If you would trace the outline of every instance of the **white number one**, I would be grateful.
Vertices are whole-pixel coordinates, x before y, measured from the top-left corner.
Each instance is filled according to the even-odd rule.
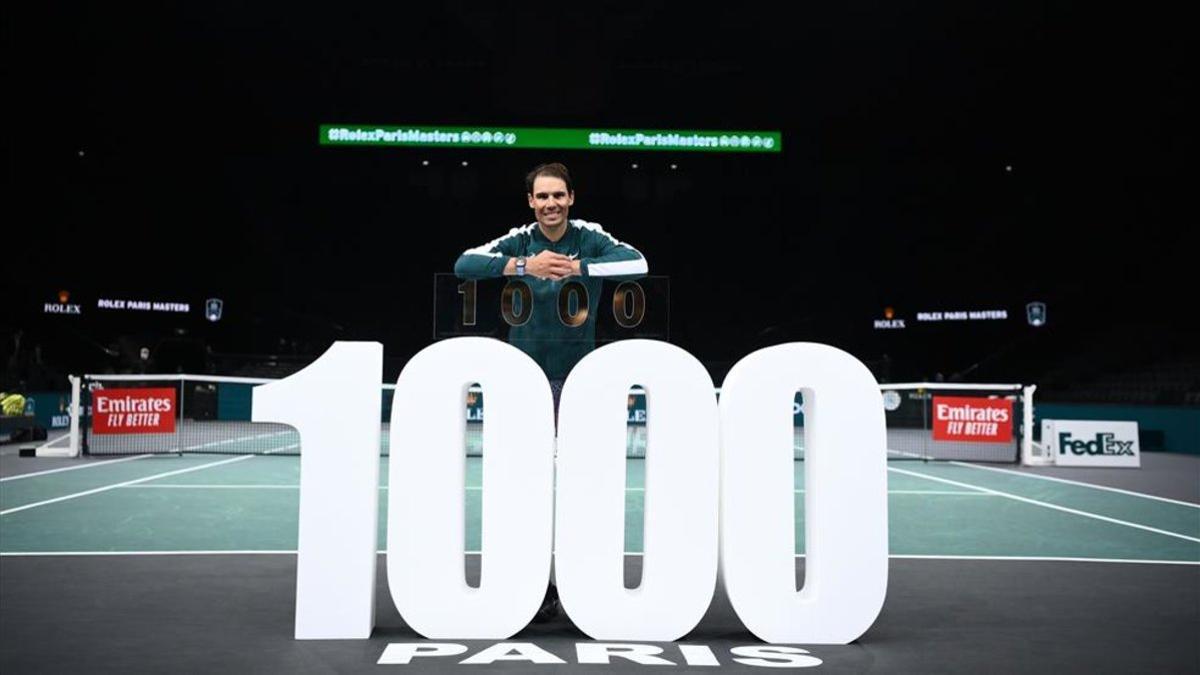
[[[369,342],[338,342],[308,367],[280,381],[253,389],[252,421],[289,424],[298,430],[301,441],[299,522],[295,630],[295,639],[368,639],[374,626],[374,594],[378,529],[378,477],[380,461],[382,344]]]

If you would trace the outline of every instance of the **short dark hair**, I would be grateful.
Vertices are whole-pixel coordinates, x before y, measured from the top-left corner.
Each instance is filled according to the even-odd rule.
[[[560,163],[548,163],[539,165],[527,174],[525,180],[526,190],[527,194],[532,194],[534,182],[538,176],[548,176],[558,178],[565,182],[568,192],[573,192],[573,184],[567,167]]]

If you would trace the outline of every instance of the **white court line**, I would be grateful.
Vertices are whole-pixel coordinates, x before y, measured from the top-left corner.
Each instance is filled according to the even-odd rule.
[[[1185,566],[1200,566],[1200,561],[1190,561],[1147,559],[1115,559],[1076,557],[996,556],[898,554],[890,554],[889,559],[1020,562],[1072,562],[1134,564],[1151,564]],[[296,555],[296,550],[183,550],[179,551],[62,551],[0,552],[0,557],[81,557],[203,555],[226,556],[249,555]],[[480,555],[479,551],[472,550],[463,552],[468,555]],[[643,556],[641,552],[627,552],[628,556]],[[386,550],[377,550],[377,555],[386,555]],[[805,558],[807,554],[796,554],[795,558]]]
[[[295,490],[299,489],[299,485],[265,484],[138,484],[136,485],[127,485],[117,486],[121,489],[284,489]]]
[[[103,466],[150,457],[153,455],[145,454],[120,459],[96,461],[84,463],[77,465],[35,472],[2,478],[0,478],[0,482],[4,482],[67,471]]]
[[[296,550],[184,550],[180,551],[59,551],[37,552],[0,552],[0,557],[73,557],[138,556],[205,555],[296,555]]]
[[[245,455],[168,472],[164,472],[137,479],[80,492],[0,511],[0,516],[6,515],[37,507],[90,495],[159,478],[181,474],[230,463],[252,459],[256,455]]]
[[[1120,563],[1125,564],[1160,564],[1169,565],[1200,566],[1200,561],[1185,561],[1142,559],[1115,559],[1076,557],[1001,556],[945,555],[901,554],[890,554],[890,559],[939,560],[1001,561],[1058,562]]]
[[[290,489],[295,490],[299,489],[300,485],[268,484],[137,484],[119,486],[124,489]],[[981,491],[931,490],[889,490],[887,494],[911,495],[966,496],[994,497],[998,495]],[[634,487],[626,487],[625,490],[631,492],[643,492],[646,488]],[[466,486],[466,491],[480,491],[482,486]],[[805,493],[804,489],[796,489],[795,493]],[[379,490],[387,490],[389,486],[380,486]]]
[[[963,462],[950,461],[949,464],[968,467],[976,469],[1003,473],[1042,480],[1074,485],[1158,501],[1200,509],[1200,504],[1167,498],[1118,488],[1088,483],[1067,479],[995,467],[981,466]]]
[[[1200,539],[1177,533],[1117,519],[1101,515],[1015,495],[992,489],[943,478],[895,468],[888,467],[889,471],[940,482],[960,487],[977,489],[1010,499],[1072,514],[1142,530],[1193,542],[1200,543]]]
[[[963,491],[947,490],[887,490],[888,494],[909,495],[926,495],[949,496],[998,496],[991,493],[978,490]],[[645,488],[627,487],[626,491],[644,491]],[[793,493],[800,494],[806,493],[806,489],[795,489]]]
[[[194,445],[183,448],[184,451],[194,451],[199,449],[249,441],[265,438],[271,438],[291,433],[287,431],[281,431],[279,432],[269,432],[247,437],[235,437],[227,439]],[[283,448],[279,448],[266,451],[264,454],[269,454],[280,450],[293,449],[299,447],[299,444],[294,444]]]
[[[967,496],[985,496],[989,497],[997,495],[985,492],[974,490],[975,491],[933,490],[929,491],[913,490],[889,490],[887,494],[918,495],[940,495]]]

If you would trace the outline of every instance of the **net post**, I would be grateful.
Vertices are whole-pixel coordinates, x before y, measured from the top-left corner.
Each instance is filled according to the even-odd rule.
[[[34,451],[34,457],[79,457],[79,422],[78,413],[79,409],[78,400],[80,389],[80,377],[68,374],[68,379],[71,384],[70,424],[67,432],[64,436],[52,437],[48,435],[47,442],[37,447]],[[65,437],[68,444],[64,447],[60,443]]]
[[[70,435],[69,452],[71,457],[78,457],[80,454],[80,416],[81,376],[69,375],[68,378],[71,384],[70,430]]]
[[[80,450],[82,455],[89,455],[88,434],[89,423],[88,414],[91,404],[91,384],[87,375],[83,375],[80,382],[79,405],[81,422],[79,426]],[[82,400],[85,396],[89,399],[86,401]]]
[[[1053,464],[1054,457],[1045,452],[1044,448],[1033,442],[1034,428],[1034,394],[1038,385],[1027,385],[1022,390],[1023,417],[1022,422],[1024,431],[1021,444],[1021,464],[1027,466],[1045,466]]]
[[[187,385],[187,381],[182,375],[179,384],[178,421],[175,427],[174,435],[176,436],[176,444],[177,456],[183,458],[183,437],[182,430],[184,419],[185,408],[184,403],[184,393]]]
[[[930,409],[933,403],[932,391],[927,399],[921,397],[922,421],[922,430],[932,435],[932,426],[929,419]],[[923,445],[923,449],[921,458],[924,463],[928,463],[930,459],[932,449],[928,440]],[[924,396],[925,391],[925,387],[921,386],[917,390],[918,395]]]

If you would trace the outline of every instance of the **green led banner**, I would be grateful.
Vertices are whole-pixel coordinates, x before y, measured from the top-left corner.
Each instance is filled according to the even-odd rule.
[[[573,128],[483,127],[336,125],[320,125],[319,144],[334,146],[393,146],[507,149],[538,149],[777,153],[781,152],[783,134],[777,131],[603,129]]]

